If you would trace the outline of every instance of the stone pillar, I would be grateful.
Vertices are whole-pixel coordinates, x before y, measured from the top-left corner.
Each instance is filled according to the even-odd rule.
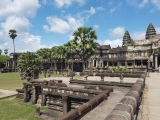
[[[27,102],[27,98],[28,88],[28,84],[27,83],[23,83],[24,87],[24,103]]]
[[[55,61],[54,66],[55,64],[55,71],[57,68],[56,62]]]
[[[92,67],[96,67],[94,65],[94,59],[93,62]]]
[[[112,60],[112,68],[114,66],[114,62]]]
[[[34,86],[32,86],[32,104],[36,104],[36,87]]]
[[[143,68],[143,60],[141,60],[141,68]]]
[[[133,68],[135,68],[135,60],[133,60]]]
[[[125,68],[127,68],[127,61],[125,61]]]
[[[118,60],[117,65],[119,69],[120,65],[120,64]]]
[[[155,54],[155,69],[159,68],[158,67],[158,54]]]
[[[96,68],[98,65],[98,60],[96,60]]]
[[[107,60],[107,62],[107,68],[109,65]]]
[[[45,95],[46,94],[42,93],[42,99],[41,106],[45,106]]]
[[[102,61],[102,67],[104,67],[104,61]]]
[[[65,115],[68,111],[68,95],[64,95],[62,96],[63,106],[63,115]]]

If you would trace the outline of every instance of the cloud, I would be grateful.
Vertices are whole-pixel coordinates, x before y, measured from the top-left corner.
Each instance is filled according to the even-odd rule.
[[[137,0],[126,0],[130,6],[138,5],[137,4]]]
[[[71,34],[73,34],[72,32],[69,36],[69,40],[73,40],[74,38],[75,37]]]
[[[113,41],[109,40],[101,41],[102,40],[97,40],[97,42],[101,45],[110,45],[112,47],[110,48],[115,48],[119,46],[122,46],[122,39],[118,39],[114,40],[111,40]]]
[[[102,7],[97,7],[96,9],[97,11],[104,10],[106,9]]]
[[[110,5],[114,2],[108,2],[109,6]]]
[[[61,13],[64,13],[65,11],[66,10],[62,10]]]
[[[59,8],[63,7],[65,4],[67,8],[68,7],[73,3],[71,2],[78,2],[80,6],[84,5],[85,4],[85,0],[55,0],[56,6]]]
[[[46,31],[55,32],[59,33],[64,34],[71,30],[70,25],[65,21],[61,19],[56,17],[51,16],[46,18],[47,22],[51,25],[50,29],[47,25],[43,25],[43,27]]]
[[[159,34],[160,34],[160,27],[155,27],[156,33]]]
[[[9,17],[11,14],[12,16],[15,15],[21,17],[28,17],[32,18],[36,16],[37,9],[40,8],[40,5],[38,0],[13,0],[15,1],[11,0],[0,0],[0,19]]]
[[[139,3],[139,7],[143,7],[148,3],[150,2],[147,0],[143,0],[143,1],[140,5]]]
[[[47,2],[47,0],[42,0],[42,2],[45,6]]]
[[[27,19],[24,17],[19,17],[11,16],[7,18],[5,23],[1,23],[1,27],[3,28],[3,32],[4,30],[7,35],[10,29],[15,29],[16,30],[18,34],[24,32],[28,32],[30,26],[32,26],[28,19]]]
[[[153,9],[148,12],[152,13],[155,13],[155,10]]]
[[[100,27],[98,25],[94,25],[94,28],[97,29]]]
[[[141,40],[145,39],[146,32],[145,31],[141,31],[140,32],[136,32],[129,34],[132,36],[130,37],[136,40]]]
[[[116,6],[115,8],[110,9],[110,13],[112,13],[116,10]]]
[[[122,5],[122,1],[118,6],[117,8],[118,8]]]
[[[77,19],[77,20],[74,18],[70,16],[72,15],[70,15],[66,16],[67,20],[68,18],[69,24],[72,30],[77,30],[77,28],[82,27],[84,24],[83,18]]]
[[[160,9],[160,0],[151,0],[151,3],[155,5],[159,11]]]
[[[85,10],[81,13],[88,13],[92,15],[97,12],[96,11],[91,5],[91,9],[89,10]]]
[[[122,37],[123,36],[125,32],[124,27],[118,27],[114,29],[110,29],[109,31],[112,31],[108,34],[111,35],[113,37]]]

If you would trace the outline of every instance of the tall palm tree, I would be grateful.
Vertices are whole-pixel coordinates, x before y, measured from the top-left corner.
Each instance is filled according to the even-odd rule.
[[[93,54],[97,49],[98,45],[99,44],[95,42],[96,38],[97,40],[96,31],[92,31],[93,28],[91,27],[87,28],[89,27],[86,27],[82,28],[84,27],[79,27],[77,31],[73,32],[74,39],[80,42],[78,45],[79,51],[80,53],[79,54],[81,58],[83,61],[83,72],[85,69],[85,61],[89,55]]]
[[[48,48],[43,48],[42,50],[42,48],[38,50],[37,49],[36,53],[38,57],[41,62],[42,65],[44,69],[44,76],[46,79],[46,72],[49,66],[49,62],[51,61],[51,50]]]
[[[8,53],[8,50],[6,49],[5,48],[4,52],[7,56]]]
[[[0,56],[2,54],[2,50],[0,48]]]
[[[15,54],[15,47],[14,40],[17,36],[16,32],[17,34],[16,30],[12,29],[10,29],[9,32],[10,39],[11,37],[13,40],[14,52],[14,56]],[[13,59],[14,61],[14,57],[13,55]],[[15,68],[15,72],[16,72],[16,68]],[[14,63],[14,68],[15,66],[15,65]]]
[[[78,50],[77,52],[78,47],[77,49],[78,43],[75,39],[74,39],[70,41],[63,45],[66,46],[67,50],[67,58],[70,59],[68,58],[72,57],[72,72],[73,70],[73,56],[77,54]]]
[[[52,57],[60,61],[61,63],[61,71],[63,75],[62,67],[62,63],[67,57],[67,48],[64,46],[56,46],[58,47],[53,47],[55,48],[53,54],[52,52]]]

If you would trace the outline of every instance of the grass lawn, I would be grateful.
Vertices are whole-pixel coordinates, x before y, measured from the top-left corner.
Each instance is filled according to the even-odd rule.
[[[0,120],[40,120],[35,118],[29,117],[35,113],[35,110],[36,106],[28,105],[23,103],[23,100],[17,99],[12,99],[14,98],[16,97],[8,97],[10,98],[0,99]],[[43,107],[42,107],[39,109],[42,111],[47,109]]]
[[[20,77],[19,72],[12,72],[10,73],[1,73],[0,76],[0,89],[11,90],[15,91],[16,89],[21,88],[23,87],[22,83],[27,82],[27,80],[20,80]],[[56,74],[58,75],[52,74],[51,73],[51,77],[61,76],[63,75]],[[44,78],[44,76],[45,75],[41,74],[40,73],[39,78]],[[80,76],[73,76],[76,77],[82,77]]]

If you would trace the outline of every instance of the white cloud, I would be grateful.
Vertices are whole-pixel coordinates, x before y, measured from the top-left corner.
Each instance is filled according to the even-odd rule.
[[[125,0],[127,1],[129,5],[133,6],[137,5],[137,0]]]
[[[113,29],[108,30],[112,32],[108,33],[113,37],[122,37],[123,36],[125,32],[124,27],[118,27],[114,29]]]
[[[94,25],[94,28],[97,29],[100,27],[98,25]]]
[[[97,7],[96,9],[97,11],[104,10],[106,9],[102,7]]]
[[[159,34],[160,34],[160,27],[155,27],[156,33]]]
[[[148,12],[152,13],[155,13],[155,10],[153,9]]]
[[[55,32],[63,34],[66,33],[71,30],[70,25],[65,21],[59,18],[51,16],[52,17],[47,17],[46,19],[47,21],[51,26],[49,29],[47,25],[43,25],[43,28],[47,31]]]
[[[47,2],[47,0],[42,0],[42,2],[45,6]]]
[[[77,30],[77,28],[82,27],[84,24],[83,18],[77,19],[77,20],[74,18],[70,16],[72,15],[70,15],[66,16],[67,20],[68,18],[69,24],[72,30]]]
[[[115,8],[110,9],[110,13],[112,13],[116,10],[116,6]]]
[[[14,29],[18,32],[17,33],[27,32],[28,31],[30,26],[32,26],[29,21],[29,20],[24,17],[19,17],[11,16],[7,18],[5,23],[1,23],[1,27],[3,28],[3,32],[4,30],[7,35],[10,29]]]
[[[75,37],[71,34],[73,34],[72,32],[69,36],[69,40],[73,40],[74,38]]]
[[[80,6],[84,5],[85,4],[85,0],[55,0],[55,2],[58,8],[60,8],[65,5],[68,7],[69,6],[73,3],[71,2],[78,2]]]
[[[61,13],[64,13],[65,11],[66,10],[62,10]]]
[[[140,5],[139,3],[139,7],[143,7],[148,3],[150,2],[147,0],[143,0],[143,1]]]
[[[132,36],[130,37],[136,40],[141,40],[145,39],[145,36],[146,32],[145,31],[139,31],[141,32],[136,32],[129,34]]]
[[[114,2],[108,2],[109,6],[110,5]]]
[[[160,9],[160,0],[151,0],[151,3],[155,5],[158,9],[159,11]]]
[[[86,10],[81,13],[88,13],[92,15],[97,12],[96,11],[91,5],[91,9],[90,10]]]
[[[111,40],[113,41],[109,40],[101,41],[102,40],[97,40],[97,42],[101,45],[109,45],[110,43],[111,48],[115,48],[119,46],[122,46],[122,39],[118,39],[114,40]]]
[[[122,5],[122,1],[118,6],[117,8],[118,8]]]
[[[24,16],[25,17],[31,17],[31,18],[36,16],[37,9],[40,8],[40,5],[38,0],[13,0],[15,1],[11,0],[0,0],[0,19],[9,17],[11,15],[13,16],[14,15],[22,17]]]

